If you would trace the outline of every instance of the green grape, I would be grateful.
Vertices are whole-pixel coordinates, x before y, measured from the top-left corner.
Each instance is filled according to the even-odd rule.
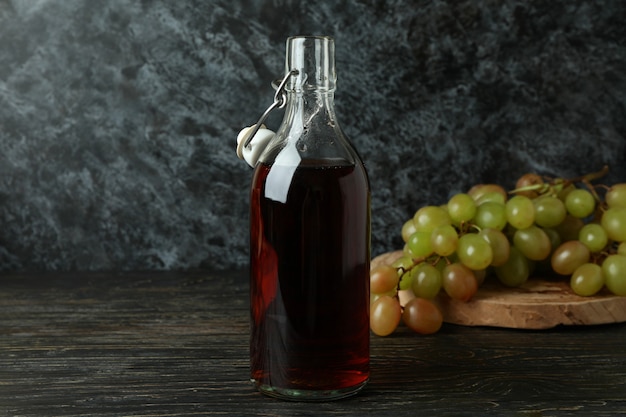
[[[412,273],[411,275],[412,270],[403,273],[400,277],[399,282],[397,288],[402,291],[410,289],[412,284]]]
[[[382,336],[386,336],[394,332],[399,324],[402,316],[402,310],[398,299],[385,295],[380,297],[370,305],[370,328],[375,335]]]
[[[575,189],[568,193],[564,201],[567,212],[573,216],[579,218],[584,218],[590,216],[595,211],[596,201],[593,195],[587,189]]]
[[[596,223],[589,223],[582,227],[579,233],[579,240],[589,248],[590,252],[599,252],[605,248],[608,243],[608,237],[606,232],[604,228],[600,225]]]
[[[554,272],[561,275],[570,275],[581,265],[589,262],[590,256],[590,251],[583,243],[577,240],[573,240],[562,243],[553,253],[551,259],[551,265]]]
[[[405,271],[407,271],[411,268],[413,267],[414,263],[413,259],[409,256],[404,255],[395,260],[391,265],[392,266],[397,269],[401,269]]]
[[[606,287],[614,294],[620,296],[626,296],[626,256],[618,254],[607,256],[602,264],[602,270],[604,275]]]
[[[470,221],[474,216],[476,212],[476,204],[473,198],[467,194],[463,193],[459,193],[450,198],[447,205],[448,209],[448,213],[453,223],[458,225],[464,222]]]
[[[519,229],[514,233],[513,244],[524,256],[530,260],[539,261],[545,259],[550,255],[552,248],[550,239],[544,230],[535,225],[533,225],[525,229]]]
[[[525,229],[533,225],[535,217],[535,213],[534,205],[531,199],[522,195],[516,195],[507,201],[505,206],[506,216],[509,224],[518,229]]]
[[[618,183],[620,184],[615,184],[609,189],[605,195],[605,201],[610,208],[618,208],[616,207],[626,208],[626,183]]]
[[[448,296],[453,299],[463,301],[469,301],[474,295],[479,287],[473,271],[466,266],[460,263],[452,263],[445,266],[442,275],[442,287]]]
[[[614,208],[609,208],[602,214],[601,223],[602,226],[605,230],[609,239],[618,242],[626,241],[626,208],[622,207],[612,207]]]
[[[504,264],[508,260],[510,252],[510,243],[504,232],[491,228],[486,228],[481,230],[478,234],[490,244],[492,251],[492,259],[491,266],[499,266]]]
[[[380,265],[370,270],[370,291],[375,294],[381,294],[386,293],[398,287],[399,279],[398,269],[390,265]]]
[[[448,225],[452,223],[450,216],[447,211],[437,206],[424,206],[415,213],[413,220],[417,231],[428,232],[432,232],[437,226],[444,225]]]
[[[430,236],[431,236],[431,232],[421,231],[417,231],[410,236],[407,244],[410,254],[415,258],[423,258],[427,257],[433,253]]]
[[[563,222],[567,215],[567,211],[563,202],[558,198],[548,195],[544,195],[533,200],[535,208],[535,223],[540,226],[546,228],[552,228],[557,226]]]
[[[464,265],[473,270],[481,270],[487,268],[492,263],[493,257],[493,252],[489,242],[479,235],[474,233],[468,233],[461,236],[459,239],[456,253],[460,262]]]
[[[441,256],[448,256],[455,252],[458,244],[458,234],[455,228],[451,225],[442,225],[435,228],[431,234],[431,247],[435,253]]]
[[[476,213],[472,221],[480,228],[493,228],[502,231],[507,224],[507,219],[505,205],[501,203],[493,202],[488,201],[478,206]]]
[[[626,256],[626,242],[622,242],[618,245],[617,250],[617,254],[623,255]]]
[[[443,317],[439,309],[435,304],[428,300],[420,298],[414,298],[407,302],[402,313],[402,320],[409,328],[418,333],[423,335],[436,333],[441,328],[443,321]]]
[[[592,296],[601,290],[605,283],[604,277],[602,269],[599,265],[592,263],[585,263],[577,268],[573,273],[570,279],[570,285],[572,289],[577,295],[584,296]]]
[[[439,293],[442,287],[442,275],[440,270],[436,267],[427,263],[422,263],[411,271],[412,279],[411,289],[416,296],[421,298],[432,299]]]
[[[494,268],[495,273],[499,281],[503,284],[510,287],[516,287],[526,282],[530,274],[529,262],[525,256],[514,246],[510,248],[510,255],[506,263],[500,266]]]
[[[532,275],[536,272],[544,276],[552,273],[550,255],[547,258],[540,261],[528,261],[531,268],[530,274]],[[554,229],[546,228],[542,229],[546,234],[550,241],[550,253],[552,253],[559,247],[562,242],[559,234]]]
[[[402,238],[405,243],[408,242],[409,237],[416,231],[416,228],[412,218],[410,219],[404,223],[401,229],[401,234]]]
[[[579,235],[580,230],[584,225],[583,220],[570,215],[567,215],[562,223],[553,228],[558,232],[562,242],[573,240],[577,240]]]

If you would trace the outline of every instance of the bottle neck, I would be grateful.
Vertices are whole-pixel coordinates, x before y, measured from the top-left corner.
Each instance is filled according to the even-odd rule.
[[[294,72],[290,77],[286,85],[287,104],[286,111],[292,126],[306,128],[313,118],[321,118],[322,122],[334,121],[334,93],[336,85],[335,58],[335,50],[333,38],[325,36],[299,36],[288,38],[286,50],[285,73]]]
[[[307,131],[312,126],[336,126],[336,120],[334,105],[334,91],[330,90],[316,89],[311,89],[300,91],[287,91],[287,98],[284,124],[289,126],[290,130]]]
[[[285,85],[286,106],[283,121],[275,136],[260,159],[264,163],[295,167],[301,164],[308,164],[334,166],[352,166],[358,158],[337,122],[334,106],[334,95],[336,80],[334,53],[334,43],[331,37],[294,37],[287,40],[286,75],[291,73]]]
[[[335,58],[335,50],[333,38],[322,36],[299,36],[297,37],[290,37],[287,41],[285,68],[285,73],[295,70],[297,73],[291,76],[286,86],[286,92],[305,92],[313,90],[319,92],[334,92],[336,85]]]

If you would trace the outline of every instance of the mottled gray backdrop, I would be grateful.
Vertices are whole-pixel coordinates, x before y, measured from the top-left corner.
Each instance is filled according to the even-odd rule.
[[[611,164],[611,173],[606,182],[626,181],[626,1],[536,0],[407,1],[352,0],[333,2],[282,0],[0,0],[0,270],[148,270],[246,267],[248,254],[248,189],[252,170],[235,156],[234,139],[240,128],[255,122],[272,98],[271,81],[282,74],[286,37],[299,34],[325,34],[335,36],[339,82],[336,98],[339,121],[362,155],[370,173],[373,197],[373,255],[400,247],[399,227],[422,204],[443,202],[451,193],[463,190],[478,182],[497,182],[510,188],[517,177],[528,170],[556,176],[574,176]],[[276,128],[281,116],[272,117],[269,127]]]

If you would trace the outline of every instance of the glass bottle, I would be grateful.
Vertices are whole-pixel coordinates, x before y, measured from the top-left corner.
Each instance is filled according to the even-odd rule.
[[[286,74],[292,73],[285,85],[286,104],[283,122],[261,155],[255,167],[251,190],[250,216],[251,286],[251,380],[262,393],[280,398],[306,401],[342,398],[358,392],[369,379],[369,273],[370,251],[370,191],[367,173],[359,156],[338,125],[334,109],[335,73],[334,39],[323,36],[300,36],[288,38],[286,46]]]

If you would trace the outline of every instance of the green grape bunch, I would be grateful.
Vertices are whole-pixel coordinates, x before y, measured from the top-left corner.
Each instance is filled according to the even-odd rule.
[[[441,293],[460,302],[471,300],[486,279],[495,279],[505,287],[516,287],[525,283],[533,274],[547,278],[568,280],[573,293],[582,297],[606,294],[626,296],[626,183],[618,183],[610,186],[594,183],[608,173],[608,166],[599,171],[570,179],[544,177],[532,172],[520,177],[511,192],[497,184],[477,184],[466,192],[453,195],[445,204],[421,206],[403,225],[400,232],[404,243],[401,257],[389,265],[377,265],[370,272],[371,294],[370,328],[376,335],[386,336],[394,332],[401,322],[419,334],[436,334],[444,320],[434,300]],[[409,297],[401,301],[400,293],[409,293]]]

